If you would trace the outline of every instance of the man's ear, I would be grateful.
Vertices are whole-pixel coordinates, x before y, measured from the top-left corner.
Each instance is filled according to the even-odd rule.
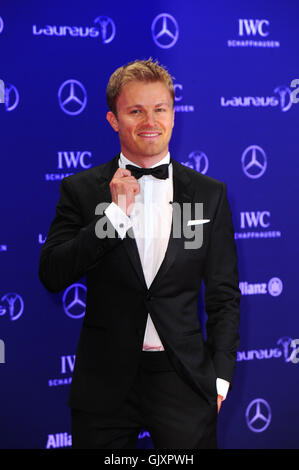
[[[113,129],[114,129],[117,133],[119,129],[118,125],[118,121],[115,115],[112,111],[109,111],[106,116],[106,118]]]

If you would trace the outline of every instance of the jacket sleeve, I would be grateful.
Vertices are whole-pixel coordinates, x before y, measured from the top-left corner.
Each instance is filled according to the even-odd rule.
[[[56,214],[52,223],[45,243],[41,252],[39,267],[39,277],[43,285],[51,292],[57,292],[63,289],[82,278],[87,272],[95,267],[103,255],[116,246],[122,241],[116,232],[105,214],[97,215],[92,219],[88,225],[83,225],[83,217],[80,211],[80,206],[70,180],[66,178],[62,180],[60,187],[60,198],[56,207]],[[97,224],[107,228],[106,232],[111,236],[98,237]]]
[[[231,213],[227,197],[226,185],[222,182],[222,189],[213,224],[204,275],[205,289],[205,305],[207,316],[206,330],[207,332],[207,345],[211,353],[217,377],[224,379],[231,383],[235,367],[239,338],[240,296],[236,247],[234,240],[234,232],[232,222]]]

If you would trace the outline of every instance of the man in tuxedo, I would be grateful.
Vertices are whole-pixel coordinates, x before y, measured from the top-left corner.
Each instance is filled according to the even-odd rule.
[[[239,338],[239,305],[238,270],[231,215],[224,184],[184,166],[169,156],[169,144],[174,124],[174,89],[172,80],[166,69],[150,59],[135,61],[117,69],[110,78],[107,89],[108,121],[119,137],[121,153],[107,163],[65,178],[62,182],[55,216],[41,254],[39,276],[45,287],[52,292],[58,292],[87,275],[87,306],[78,345],[69,401],[72,417],[73,448],[94,448],[117,449],[134,448],[141,428],[149,431],[155,448],[174,449],[217,448],[216,427],[220,406],[232,384]],[[198,314],[198,301],[202,280],[205,286],[206,336],[204,341]]]

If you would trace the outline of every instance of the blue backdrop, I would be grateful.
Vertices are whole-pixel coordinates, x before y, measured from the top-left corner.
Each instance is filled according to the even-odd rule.
[[[40,252],[55,212],[62,177],[110,160],[119,150],[118,138],[105,119],[106,111],[105,90],[110,74],[119,66],[131,60],[152,57],[167,67],[174,79],[176,94],[176,115],[174,132],[170,148],[172,157],[186,165],[227,183],[234,223],[240,270],[241,308],[240,344],[234,386],[223,405],[219,417],[219,448],[299,448],[298,372],[297,353],[292,340],[299,338],[299,325],[297,301],[298,275],[298,110],[293,80],[298,79],[299,21],[299,3],[295,0],[225,2],[221,0],[202,1],[154,0],[148,2],[115,0],[111,2],[54,0],[50,2],[2,0],[0,6],[0,53],[1,185],[0,276],[0,448],[48,448],[69,447],[71,443],[69,411],[67,401],[78,339],[85,307],[85,279],[58,294],[51,294],[44,289],[37,276]],[[145,429],[140,436],[138,447],[151,447],[151,439]],[[198,314],[204,319],[202,308]]]

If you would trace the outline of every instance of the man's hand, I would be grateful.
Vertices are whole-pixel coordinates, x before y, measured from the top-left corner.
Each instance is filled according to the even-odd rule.
[[[135,195],[140,192],[140,187],[138,182],[136,178],[132,176],[130,171],[126,169],[119,168],[115,173],[109,185],[112,198],[112,202],[116,204],[129,216],[133,208],[134,203],[135,199]]]
[[[221,407],[221,406],[223,398],[224,397],[218,394],[217,397],[217,401],[218,415]]]

